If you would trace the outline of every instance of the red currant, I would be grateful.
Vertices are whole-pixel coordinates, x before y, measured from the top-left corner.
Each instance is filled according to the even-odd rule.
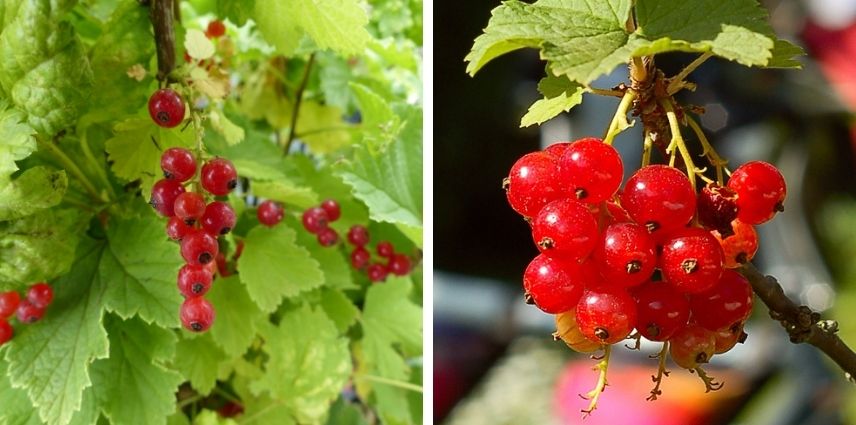
[[[197,165],[195,159],[189,150],[181,148],[169,148],[162,154],[160,164],[164,174],[165,178],[176,180],[180,182],[185,182],[195,175]]]
[[[686,175],[677,169],[663,165],[651,165],[642,168],[629,178],[623,191],[620,196],[621,205],[636,222],[645,226],[653,235],[663,234],[686,225],[694,215],[696,206],[696,196]]]
[[[724,267],[729,268],[736,268],[753,259],[757,251],[759,243],[757,233],[753,226],[742,222],[738,219],[733,221],[730,226],[733,230],[733,234],[723,239],[719,232],[715,231],[710,232],[719,241],[724,253]]]
[[[320,246],[329,247],[335,245],[339,239],[338,233],[333,229],[329,227],[322,229],[318,232],[317,237],[318,242]]]
[[[576,321],[576,313],[573,309],[572,310],[556,314],[555,321],[557,329],[554,336],[564,341],[566,345],[573,350],[582,353],[588,353],[593,352],[601,348],[601,344],[590,340],[581,332]]]
[[[602,202],[613,196],[620,186],[623,175],[623,165],[619,154],[616,149],[597,138],[584,138],[573,143],[567,148],[558,161],[559,177],[564,184],[568,185],[566,192],[574,195],[581,201],[594,204]]]
[[[9,317],[14,314],[20,304],[21,298],[18,292],[14,291],[7,291],[9,292],[0,293],[0,319],[4,319]]]
[[[371,258],[371,253],[362,246],[357,246],[352,252],[350,256],[352,268],[359,270],[364,268],[369,263]]]
[[[542,208],[550,202],[564,196],[558,174],[557,159],[553,155],[542,152],[534,152],[525,155],[516,162],[511,169],[509,176],[503,183],[509,203],[514,210],[525,217],[535,217]]]
[[[410,271],[411,267],[411,262],[408,256],[403,254],[395,254],[390,260],[388,266],[389,271],[393,274],[397,276],[403,276],[407,275]]]
[[[713,331],[732,326],[747,319],[751,313],[753,302],[753,291],[747,279],[740,274],[732,270],[725,270],[716,285],[705,291],[690,296],[690,303],[693,319],[698,325]]]
[[[216,38],[220,37],[224,35],[226,30],[225,26],[223,22],[219,20],[212,20],[208,25],[206,29],[205,34],[207,38]]]
[[[35,323],[43,318],[45,310],[34,305],[28,300],[26,299],[21,301],[16,311],[16,317],[20,323]]]
[[[744,331],[744,323],[740,323],[729,328],[721,329],[715,332],[715,354],[722,354],[731,350],[736,344],[745,342],[747,335]]]
[[[148,109],[151,117],[155,123],[159,126],[167,128],[172,128],[177,126],[184,120],[185,114],[185,105],[180,95],[174,90],[167,88],[155,91],[151,96],[148,102]]]
[[[543,254],[538,254],[530,263],[524,272],[523,285],[528,302],[533,303],[544,312],[554,314],[574,309],[583,293],[585,287],[597,282],[596,273],[589,263],[582,264],[577,262],[553,258]]]
[[[193,227],[188,225],[181,219],[175,216],[169,218],[169,220],[166,228],[166,232],[169,238],[173,240],[178,241],[182,239],[185,235],[192,231],[193,231]]]
[[[226,195],[237,186],[237,173],[235,168],[231,161],[223,158],[216,158],[209,161],[202,167],[201,176],[201,183],[204,189],[213,195],[220,196]]]
[[[637,316],[636,329],[643,336],[652,341],[666,341],[681,328],[687,324],[690,314],[690,305],[685,295],[678,292],[672,287],[661,282],[653,282],[649,281],[634,289],[632,293],[637,305]]]
[[[576,307],[576,319],[581,331],[589,340],[602,344],[614,344],[626,338],[632,332],[637,320],[636,303],[626,290],[622,288],[610,287],[599,285],[585,290]]]
[[[215,311],[212,305],[208,301],[201,297],[195,297],[191,298],[187,298],[182,305],[180,311],[180,318],[183,325],[186,329],[195,332],[203,332],[209,329],[213,323],[215,318]]]
[[[715,336],[714,332],[697,325],[691,324],[680,329],[669,339],[670,345],[670,356],[678,366],[687,369],[694,369],[700,366],[700,364],[708,363],[715,352]]]
[[[543,207],[532,223],[533,237],[540,251],[549,255],[571,259],[580,260],[593,251],[598,239],[598,228],[596,220],[584,203],[565,198],[554,201]]]
[[[47,308],[53,300],[53,290],[47,283],[41,282],[33,285],[27,290],[27,300],[38,308],[43,309]]]
[[[377,254],[382,257],[387,258],[391,258],[395,254],[393,245],[388,241],[382,241],[377,244],[376,249]]]
[[[272,227],[279,223],[284,218],[284,208],[280,203],[270,200],[266,200],[260,204],[257,210],[257,217],[260,223],[268,227]]]
[[[680,291],[686,293],[700,293],[714,286],[722,274],[724,258],[722,250],[715,237],[705,230],[698,228],[686,228],[672,234],[670,239],[665,243],[661,257],[661,269],[663,273],[664,280]]]
[[[306,210],[302,216],[302,224],[306,231],[313,234],[318,234],[323,229],[328,227],[329,219],[325,210],[319,207],[314,207]]]
[[[388,274],[387,268],[383,264],[375,263],[368,266],[367,270],[367,274],[370,281],[375,282],[380,282],[385,280]]]
[[[14,331],[12,327],[7,320],[0,318],[0,347],[12,339],[14,335]]]
[[[321,207],[327,214],[329,222],[333,222],[339,219],[341,215],[341,211],[340,206],[335,200],[331,199],[327,199],[321,203]]]
[[[732,233],[731,223],[737,216],[737,193],[726,186],[722,186],[716,183],[712,183],[705,186],[699,194],[697,204],[699,222],[709,229],[716,230],[726,236]]]
[[[174,212],[175,216],[183,220],[186,224],[191,225],[201,218],[206,209],[205,200],[201,194],[193,192],[186,192],[179,195],[176,199],[174,205]]]
[[[179,270],[177,282],[180,293],[186,298],[197,297],[204,295],[210,288],[212,283],[213,277],[211,273],[205,266],[190,264],[186,264]]]
[[[228,277],[232,274],[225,256],[222,252],[217,254],[214,262],[211,262],[216,265],[216,273],[224,277]],[[212,274],[213,277],[213,271]]]
[[[181,242],[181,255],[188,264],[197,264],[204,265],[214,260],[219,251],[218,243],[215,237],[204,231],[194,231],[184,237]]]
[[[562,158],[561,157],[572,143],[570,142],[556,142],[544,148],[543,152],[551,155],[558,159],[558,158]]]
[[[763,161],[751,161],[740,166],[733,172],[728,182],[728,187],[737,192],[738,219],[745,223],[755,225],[764,223],[772,219],[776,212],[783,211],[783,206],[786,195],[786,186],[784,178],[775,166]]]
[[[643,226],[633,223],[617,223],[609,226],[604,230],[593,252],[593,257],[604,280],[609,283],[627,287],[637,285],[647,280],[652,274],[657,262],[656,248],[654,240]]]
[[[231,206],[225,202],[215,201],[210,203],[205,207],[201,222],[203,229],[207,232],[213,235],[224,235],[230,232],[236,222],[236,216]]]
[[[185,189],[179,181],[167,179],[162,179],[155,183],[152,189],[150,203],[154,209],[164,216],[171,217],[174,215],[174,204],[179,195],[185,193]]]
[[[369,235],[368,231],[365,226],[359,225],[353,225],[349,230],[347,236],[348,241],[352,244],[359,247],[368,244],[369,240]]]
[[[606,204],[607,211],[609,215],[609,223],[629,223],[633,222],[633,220],[626,211],[619,203],[615,201],[609,200]]]

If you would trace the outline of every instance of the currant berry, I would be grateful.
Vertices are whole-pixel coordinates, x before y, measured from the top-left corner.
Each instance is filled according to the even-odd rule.
[[[325,210],[319,207],[314,207],[306,210],[302,216],[302,224],[306,231],[313,234],[318,234],[323,229],[328,228],[329,219]]]
[[[201,218],[206,209],[205,200],[201,194],[193,192],[186,192],[179,195],[176,199],[174,205],[174,214],[188,225],[193,225],[197,220]]]
[[[170,218],[166,227],[166,232],[169,238],[176,241],[180,241],[185,235],[192,231],[193,231],[193,227],[188,225],[181,219],[175,216]]]
[[[257,217],[260,223],[268,227],[272,227],[279,223],[284,218],[284,208],[280,203],[270,200],[266,200],[260,204],[257,210]]]
[[[513,166],[508,177],[503,183],[509,203],[514,210],[525,217],[535,217],[542,208],[550,202],[564,196],[558,174],[557,159],[553,155],[542,152],[534,152],[525,155],[519,159]]]
[[[555,320],[557,330],[554,334],[554,338],[560,339],[570,348],[575,351],[582,353],[588,353],[593,352],[601,348],[601,344],[591,341],[582,334],[576,321],[576,312],[571,310],[557,314],[556,313]]]
[[[690,303],[693,319],[697,324],[709,330],[715,331],[724,328],[733,326],[746,320],[751,313],[753,302],[753,291],[747,279],[740,274],[732,270],[725,270],[716,285],[705,291],[690,296]]]
[[[217,254],[214,262],[213,262],[216,266],[217,273],[222,276],[225,277],[232,275],[232,271],[229,269],[229,265],[224,254],[221,252]]]
[[[206,29],[205,34],[207,38],[216,38],[220,37],[224,35],[226,30],[225,26],[223,22],[219,20],[212,20],[208,25]]]
[[[711,233],[719,242],[723,250],[725,262],[723,267],[730,268],[736,268],[753,259],[757,251],[759,245],[758,236],[754,226],[744,223],[738,219],[732,222],[730,227],[733,229],[733,235],[723,238],[719,232],[713,230]]]
[[[712,183],[705,186],[699,194],[697,202],[698,218],[701,224],[707,228],[718,231],[720,234],[728,236],[733,233],[731,226],[732,221],[736,219],[738,211],[737,206],[737,193],[733,190],[726,186],[722,186],[716,183]]]
[[[634,222],[625,209],[617,202],[609,199],[606,203],[607,212],[609,216],[609,224],[620,223],[629,223]]]
[[[180,292],[185,298],[199,297],[207,293],[211,286],[213,278],[212,274],[205,266],[189,264],[185,264],[178,272],[177,284]]]
[[[643,336],[652,341],[665,341],[671,338],[678,330],[686,325],[690,315],[690,305],[685,295],[678,292],[672,287],[661,282],[653,282],[649,281],[633,289],[632,294],[637,304],[637,316],[636,329]]]
[[[653,238],[643,226],[633,223],[617,223],[609,226],[603,231],[593,252],[593,257],[601,275],[607,282],[625,287],[635,286],[647,280],[652,274],[657,263],[656,247]]]
[[[368,266],[367,270],[367,274],[370,281],[375,282],[380,282],[385,280],[388,274],[387,268],[383,265],[379,263],[375,263]]]
[[[376,249],[377,254],[382,257],[387,258],[391,258],[395,254],[393,246],[391,242],[387,241],[382,241],[377,244]]]
[[[672,234],[670,239],[665,243],[661,256],[661,269],[663,273],[664,280],[681,292],[688,293],[698,293],[708,290],[716,284],[722,274],[724,258],[722,250],[717,240],[708,232],[699,228],[686,228]]]
[[[180,182],[185,182],[191,178],[196,172],[197,162],[189,150],[181,148],[170,148],[163,152],[160,160],[161,168],[164,174],[165,178],[176,180]]]
[[[371,253],[362,246],[357,246],[352,252],[350,256],[351,264],[354,269],[360,270],[364,268],[369,263],[371,258]]]
[[[219,251],[218,243],[215,237],[204,231],[194,231],[184,237],[181,242],[181,255],[188,264],[195,264],[204,265],[209,263],[214,260]]]
[[[151,96],[148,102],[148,109],[151,117],[155,123],[159,126],[167,128],[172,128],[177,126],[184,120],[185,114],[185,105],[180,95],[172,89],[167,88],[155,91]]]
[[[571,144],[558,160],[559,177],[564,184],[568,185],[566,192],[575,195],[578,200],[594,204],[602,202],[613,196],[620,186],[623,175],[623,165],[619,154],[616,149],[597,138],[583,138]]]
[[[393,274],[397,276],[403,276],[407,275],[410,271],[411,267],[411,262],[408,256],[403,254],[395,254],[390,260],[388,266],[389,271]]]
[[[150,201],[150,205],[163,216],[170,217],[174,216],[174,204],[179,195],[185,193],[185,189],[178,180],[163,179],[155,183],[152,189]]]
[[[523,276],[523,285],[526,295],[527,303],[533,304],[546,313],[555,314],[574,309],[583,293],[585,287],[597,281],[595,272],[590,264],[582,264],[575,261],[567,261],[550,257],[540,253],[528,265]]]
[[[38,308],[43,309],[47,308],[52,303],[54,294],[53,295],[53,290],[47,283],[41,282],[33,285],[27,290],[27,300]]]
[[[557,158],[561,158],[561,157],[572,143],[570,142],[556,142],[546,147],[542,152],[547,153]]]
[[[733,172],[728,182],[728,187],[737,192],[738,218],[745,223],[755,225],[769,221],[777,212],[785,210],[783,206],[786,195],[786,184],[784,178],[775,166],[763,161],[751,161],[740,166]]]
[[[327,217],[329,222],[333,222],[339,219],[341,215],[341,211],[340,206],[335,200],[331,199],[327,199],[321,203],[321,208],[327,213]]]
[[[205,207],[201,222],[203,229],[207,232],[213,235],[224,235],[230,232],[236,222],[236,215],[230,205],[224,202],[216,201],[210,203]]]
[[[576,319],[581,332],[590,340],[602,344],[614,344],[624,339],[631,333],[637,320],[636,303],[626,290],[622,288],[610,287],[603,285],[598,285],[585,290],[576,307]]]
[[[687,369],[694,369],[700,366],[700,364],[708,363],[715,352],[715,336],[714,332],[697,325],[691,324],[680,329],[669,339],[670,345],[670,356],[678,366]]]
[[[532,224],[532,234],[535,242],[541,252],[550,255],[579,261],[593,251],[598,239],[598,230],[597,221],[585,205],[577,201],[565,198],[554,201],[543,207],[536,217]]]
[[[14,335],[14,331],[12,327],[7,320],[0,318],[0,347],[12,339]]]
[[[677,169],[663,165],[650,165],[640,169],[628,179],[624,191],[620,194],[621,205],[637,223],[645,226],[651,234],[660,235],[685,226],[694,215],[696,206],[696,196],[686,175]]]
[[[353,225],[349,230],[347,234],[347,238],[350,243],[354,245],[359,247],[364,246],[369,243],[369,235],[368,231],[365,226],[359,225]]]
[[[744,323],[739,323],[729,328],[721,329],[715,332],[715,354],[722,354],[731,350],[738,343],[744,343],[747,337],[747,335],[744,330]]]
[[[9,317],[14,314],[20,304],[21,298],[18,292],[14,291],[7,291],[9,292],[0,293],[0,319],[4,319]]]
[[[339,238],[338,233],[334,229],[327,227],[319,231],[317,235],[318,244],[324,247],[329,247],[334,245],[338,242]]]
[[[28,300],[26,299],[21,301],[16,311],[16,317],[20,323],[35,323],[43,318],[45,310],[34,305]]]
[[[237,186],[237,173],[235,168],[231,161],[223,158],[216,158],[209,161],[202,167],[201,176],[201,183],[204,189],[213,195],[220,196],[226,195]]]
[[[212,305],[205,299],[201,297],[195,297],[191,298],[187,298],[183,303],[180,309],[180,318],[183,325],[186,329],[195,332],[203,332],[209,329],[213,323],[215,318],[215,311]]]

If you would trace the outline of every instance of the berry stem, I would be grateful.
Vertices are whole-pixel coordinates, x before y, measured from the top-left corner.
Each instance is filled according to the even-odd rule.
[[[636,97],[636,92],[629,88],[624,94],[613,118],[612,119],[603,141],[606,145],[611,145],[615,137],[621,132],[632,125],[627,119],[627,113],[633,101]]]
[[[709,376],[702,367],[696,367],[695,369],[691,369],[690,372],[696,372],[700,378],[704,382],[705,386],[705,393],[713,391],[717,391],[723,387],[724,383],[718,382],[714,378]]]
[[[284,150],[283,155],[287,155],[295,138],[296,132],[296,127],[300,108],[304,93],[307,86],[310,75],[311,69],[313,65],[315,57],[315,53],[311,53],[304,69],[302,79],[296,93],[296,97],[294,107],[292,111],[291,121],[288,135],[283,150]]]
[[[670,100],[661,100],[661,105],[666,111],[667,117],[669,124],[671,135],[671,142],[666,152],[672,152],[676,149],[683,159],[693,192],[696,193],[696,176],[697,170],[692,159],[692,157],[680,132],[680,128],[676,113]],[[674,166],[671,160],[670,165]]]
[[[676,93],[682,89],[688,87],[688,83],[684,80],[688,75],[707,60],[713,56],[711,52],[706,52],[689,64],[681,71],[676,75],[670,79],[670,82],[667,88],[667,92],[670,96]]]
[[[651,153],[653,145],[653,140],[650,132],[646,129],[644,132],[643,149],[642,158],[642,162],[641,167],[643,168],[649,165],[650,161]]]
[[[646,400],[652,401],[656,400],[662,393],[660,387],[664,378],[670,374],[666,369],[666,361],[669,350],[669,342],[665,341],[661,350],[657,356],[658,360],[658,372],[656,376],[652,376],[652,379],[655,383],[655,387],[651,390],[650,395]]]
[[[590,400],[589,406],[581,411],[584,418],[593,412],[597,408],[597,404],[599,397],[607,385],[607,373],[611,350],[611,345],[603,345],[604,354],[600,360],[592,370],[599,371],[599,375],[597,383],[594,389],[586,394],[583,398]]]
[[[730,172],[724,167],[727,165],[728,161],[721,158],[713,147],[709,142],[703,131],[696,121],[689,116],[685,116],[685,119],[689,127],[691,128],[698,138],[703,148],[703,155],[708,157],[709,162],[716,168],[717,178],[717,182],[721,185],[725,184],[723,171],[730,175]]]

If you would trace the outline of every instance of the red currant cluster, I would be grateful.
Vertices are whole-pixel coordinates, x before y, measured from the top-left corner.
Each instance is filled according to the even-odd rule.
[[[317,236],[318,243],[322,246],[327,247],[335,245],[339,240],[339,235],[335,230],[329,227],[329,223],[334,222],[340,218],[341,214],[341,210],[339,205],[335,200],[327,199],[318,206],[305,210],[302,216],[302,223],[305,230]]]
[[[217,266],[216,259],[219,253],[218,237],[231,231],[236,221],[236,215],[228,203],[215,200],[207,203],[204,192],[187,192],[184,185],[196,176],[197,162],[190,151],[180,148],[171,148],[164,152],[161,158],[161,165],[165,178],[157,182],[152,189],[151,204],[162,216],[170,217],[165,231],[171,239],[180,242],[180,252],[186,263],[178,273],[178,287],[185,300],[180,311],[180,318],[185,328],[199,333],[210,328],[215,316],[213,306],[202,296],[210,289]],[[202,167],[199,178],[202,188],[213,196],[226,196],[237,184],[237,173],[232,163],[228,159],[217,158],[207,161]],[[198,188],[198,183],[192,184]]]
[[[529,221],[534,241],[540,252],[523,273],[526,300],[548,313],[557,314],[557,335],[576,351],[589,352],[615,344],[636,332],[635,336],[670,343],[670,355],[679,366],[696,371],[716,353],[726,352],[745,337],[742,328],[752,309],[752,287],[742,275],[732,270],[753,257],[759,243],[753,225],[764,223],[781,211],[786,192],[784,179],[775,167],[763,162],[750,162],[735,170],[726,186],[710,183],[697,196],[686,174],[671,166],[646,165],[629,178],[622,193],[617,194],[623,175],[623,163],[616,149],[596,138],[585,138],[574,142],[555,144],[543,151],[526,154],[514,164],[504,184],[511,207]]]
[[[32,285],[28,290],[26,294],[26,298],[22,300],[20,294],[15,291],[11,291],[0,293],[0,346],[11,340],[14,333],[13,329],[8,320],[14,312],[19,323],[25,324],[29,324],[37,322],[44,316],[46,308],[50,305],[53,300],[53,290],[47,283],[41,282]]]
[[[393,244],[388,241],[382,241],[378,243],[375,249],[378,256],[387,259],[387,263],[383,264],[380,260],[371,263],[371,253],[366,247],[370,240],[368,231],[365,226],[355,225],[348,230],[347,238],[350,244],[355,245],[350,255],[351,264],[354,269],[359,270],[365,270],[370,281],[375,282],[385,281],[387,277],[390,273],[398,276],[405,276],[411,271],[414,264],[407,255],[400,253],[396,253]]]

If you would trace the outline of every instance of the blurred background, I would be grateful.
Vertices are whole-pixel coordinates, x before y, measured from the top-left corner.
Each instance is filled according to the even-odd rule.
[[[499,2],[494,0],[435,1],[435,127],[435,154],[434,387],[434,415],[436,422],[450,425],[555,424],[856,424],[856,386],[846,383],[840,370],[813,347],[790,344],[781,326],[768,317],[766,307],[756,299],[755,314],[747,325],[748,342],[713,360],[708,372],[726,384],[722,390],[707,395],[698,377],[672,365],[660,401],[645,401],[658,365],[645,354],[656,354],[661,345],[642,343],[641,352],[613,349],[608,389],[603,393],[598,411],[583,422],[579,412],[587,403],[577,395],[592,389],[597,378],[592,360],[552,341],[553,317],[523,303],[522,273],[536,253],[527,225],[508,207],[500,182],[518,157],[554,142],[604,134],[619,100],[586,94],[583,104],[539,127],[519,128],[520,119],[539,95],[535,88],[545,69],[534,50],[524,50],[496,59],[472,79],[465,74],[464,57]],[[709,60],[690,77],[699,87],[695,93],[684,93],[680,100],[707,108],[701,123],[719,152],[730,159],[731,168],[752,159],[763,159],[779,165],[789,185],[785,212],[758,228],[761,246],[754,262],[763,272],[777,276],[790,297],[840,322],[840,336],[851,346],[856,345],[856,129],[856,0],[764,0],[777,34],[806,48],[803,71],[750,69],[717,59]],[[642,134],[638,128],[625,131],[616,140],[628,175],[638,168]],[[673,76],[697,55],[670,54],[657,56],[657,66]],[[619,69],[592,85],[606,89],[626,80],[626,69]]]

